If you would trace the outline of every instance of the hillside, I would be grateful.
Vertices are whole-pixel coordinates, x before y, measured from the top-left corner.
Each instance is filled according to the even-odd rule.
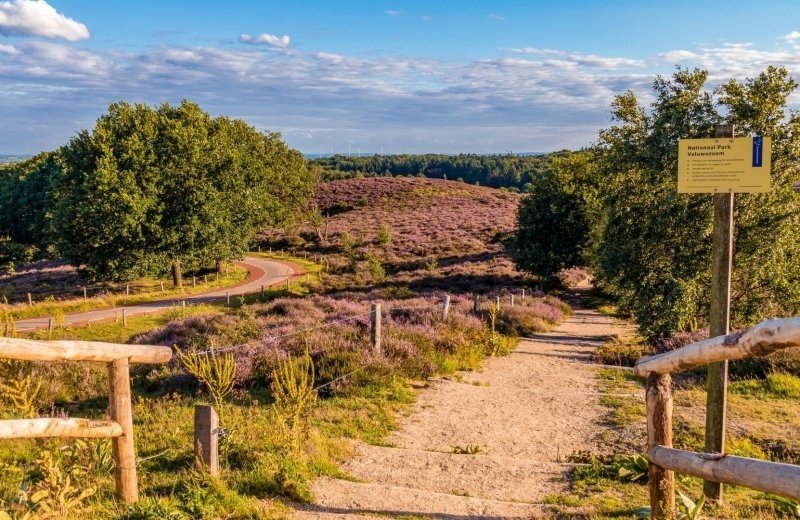
[[[300,233],[305,243],[301,246],[313,254],[325,254],[329,260],[333,279],[327,282],[334,287],[380,283],[408,284],[411,289],[441,289],[484,292],[519,285],[524,280],[505,254],[504,241],[515,226],[516,210],[522,196],[513,193],[451,181],[432,179],[375,177],[328,182],[318,185],[316,199],[321,214],[327,216],[327,234],[324,224],[304,227]],[[385,279],[375,273],[378,262],[385,273]],[[271,231],[261,238],[268,240],[275,237],[277,232]],[[288,240],[277,240],[277,247],[290,244]]]

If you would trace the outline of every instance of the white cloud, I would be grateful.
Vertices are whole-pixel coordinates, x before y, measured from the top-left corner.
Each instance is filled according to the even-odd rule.
[[[504,16],[499,14],[493,13],[492,13],[487,16],[489,19],[500,20],[504,20],[507,18]]]
[[[88,28],[83,24],[78,22],[59,13],[44,0],[13,0],[0,2],[0,34],[8,36],[41,36],[49,38],[60,38],[72,41],[88,39],[90,35]]]
[[[795,75],[800,74],[800,54],[790,44],[762,49],[746,42],[666,51],[648,56],[600,56],[556,49],[507,49],[494,59],[448,60],[287,49],[283,52],[267,52],[248,46],[157,47],[141,51],[98,51],[78,49],[71,45],[38,40],[24,40],[0,47],[0,133],[1,153],[34,151],[59,146],[82,126],[90,128],[97,116],[105,111],[109,101],[121,99],[151,103],[192,99],[214,114],[244,115],[259,128],[281,131],[289,143],[311,152],[341,151],[350,142],[372,152],[386,145],[386,152],[461,151],[490,152],[501,150],[538,151],[586,145],[596,138],[597,130],[608,125],[608,106],[614,95],[631,89],[645,105],[652,101],[651,86],[654,74],[670,75],[676,58],[710,70],[710,87],[726,79],[753,77],[770,64],[784,65]]]
[[[384,13],[390,16],[397,16],[401,14],[401,11],[397,10],[388,10],[384,11]]]
[[[678,64],[685,61],[692,60],[698,58],[698,54],[687,50],[672,50],[667,52],[659,53],[656,58],[660,61],[669,63]]]
[[[795,30],[783,36],[783,39],[790,41],[794,41],[798,39],[800,39],[800,31]]]
[[[262,33],[254,36],[247,34],[241,34],[239,40],[240,42],[255,45],[267,45],[280,48],[287,48],[290,44],[291,39],[288,35],[278,36],[266,33]]]

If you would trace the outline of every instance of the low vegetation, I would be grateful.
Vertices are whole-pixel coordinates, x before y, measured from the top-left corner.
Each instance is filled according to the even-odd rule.
[[[375,182],[382,195],[361,206],[355,195],[353,203],[363,213],[329,217],[336,241],[320,241],[311,227],[299,231],[305,261],[280,253],[290,248],[298,235],[265,234],[260,245],[264,256],[290,260],[309,266],[316,255],[319,268],[307,286],[302,276],[287,294],[285,289],[268,293],[266,303],[257,295],[240,300],[232,307],[188,307],[164,316],[130,318],[127,327],[114,323],[36,333],[37,337],[97,339],[168,345],[178,353],[170,364],[158,368],[144,367],[134,370],[135,424],[142,501],[130,508],[114,501],[111,469],[95,460],[109,448],[104,442],[14,441],[0,446],[0,507],[15,517],[30,512],[40,516],[59,506],[58,495],[71,501],[67,518],[265,518],[286,515],[278,499],[304,501],[312,499],[310,481],[321,474],[345,478],[337,464],[351,453],[345,437],[384,445],[398,413],[415,400],[410,382],[477,368],[485,357],[505,354],[515,347],[518,336],[549,329],[571,312],[565,304],[541,293],[503,257],[503,237],[512,221],[517,196],[479,188],[441,181],[372,179],[347,181],[354,183]],[[2,394],[4,416],[41,415],[104,417],[107,377],[103,366],[16,363],[2,365],[3,375],[23,382]],[[195,403],[215,403],[224,433],[221,443],[222,472],[216,479],[194,468],[192,418]],[[412,215],[411,205],[376,224],[370,218],[387,205],[385,180],[430,202],[430,216]],[[384,306],[382,348],[376,352],[370,342],[370,305],[376,301]],[[462,214],[460,225],[441,227],[440,210],[465,211],[456,204],[466,199],[483,211]],[[49,481],[50,467],[56,474],[51,495],[29,493]],[[443,287],[451,294],[449,313],[442,317]],[[417,220],[428,223],[427,232],[408,233]],[[463,453],[476,453],[481,447],[466,446]],[[501,266],[498,279],[493,267]]]

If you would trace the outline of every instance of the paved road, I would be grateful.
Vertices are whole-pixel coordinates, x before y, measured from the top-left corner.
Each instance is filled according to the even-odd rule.
[[[246,257],[243,261],[235,263],[250,271],[245,280],[234,286],[205,293],[182,297],[177,297],[135,305],[64,315],[64,325],[68,326],[112,319],[119,315],[124,307],[126,317],[162,311],[172,308],[177,302],[186,301],[187,305],[221,300],[226,298],[227,293],[233,299],[243,294],[259,292],[262,286],[267,287],[284,282],[293,275],[298,273],[284,263],[257,257]],[[20,320],[16,322],[17,331],[31,331],[48,327],[50,317],[40,317]]]

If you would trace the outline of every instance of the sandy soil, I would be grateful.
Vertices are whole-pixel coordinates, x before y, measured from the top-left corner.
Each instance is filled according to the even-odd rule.
[[[575,450],[601,451],[602,416],[607,412],[600,406],[595,367],[588,363],[588,354],[611,335],[628,334],[628,328],[592,310],[579,310],[554,332],[525,339],[510,356],[489,359],[481,372],[461,374],[460,380],[434,380],[420,393],[418,401],[390,440],[394,447],[377,447],[359,443],[355,445],[356,456],[341,468],[359,482],[325,478],[314,483],[315,504],[299,506],[295,518],[362,518],[377,515],[419,515],[438,518],[536,518],[549,517],[545,497],[566,491],[565,474],[571,466],[563,460]],[[481,446],[475,455],[453,454],[453,447]]]

